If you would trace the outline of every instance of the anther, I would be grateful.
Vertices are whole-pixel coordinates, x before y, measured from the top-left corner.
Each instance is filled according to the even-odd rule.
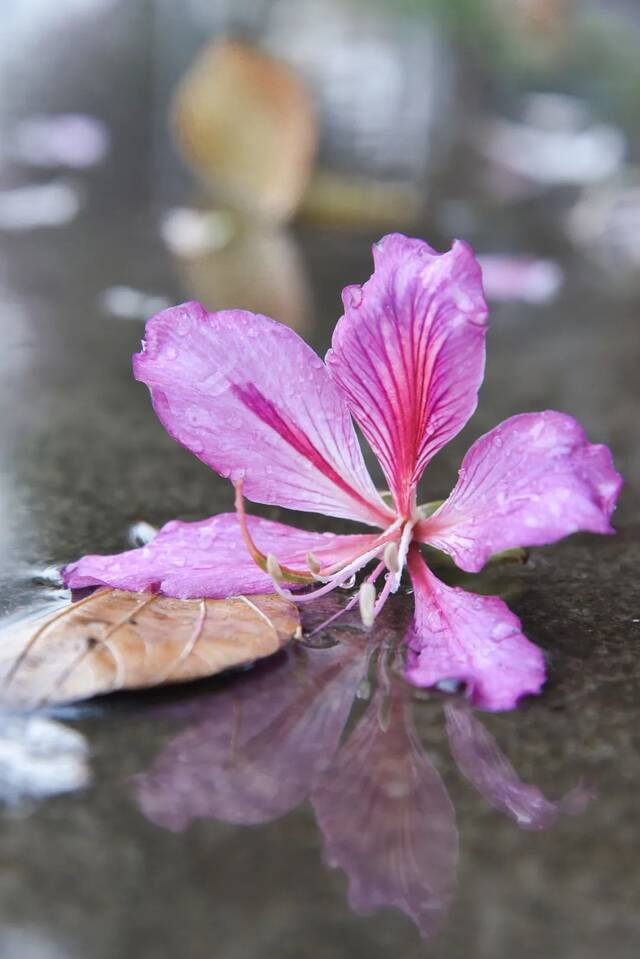
[[[281,567],[275,556],[272,554],[268,554],[266,558],[266,570],[268,574],[275,583],[281,583],[284,579]]]
[[[361,584],[359,592],[359,606],[361,618],[365,627],[372,627],[375,617],[374,611],[376,596],[376,592],[374,584],[370,582],[365,582]]]
[[[383,557],[387,569],[392,573],[398,573],[400,569],[398,546],[395,541],[391,541],[386,546],[384,550]]]
[[[318,575],[321,569],[321,564],[311,551],[309,551],[306,558],[308,569],[316,576]]]

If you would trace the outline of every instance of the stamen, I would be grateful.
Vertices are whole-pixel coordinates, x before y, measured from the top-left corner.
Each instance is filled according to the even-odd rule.
[[[374,611],[374,618],[376,618],[382,609],[391,592],[395,592],[394,587],[397,578],[395,574],[389,573],[386,578],[385,584],[375,604]]]
[[[401,582],[402,571],[406,562],[409,546],[412,540],[415,522],[407,522],[404,526],[400,540],[398,552],[398,569],[393,574],[393,581],[390,587],[391,592],[397,592]]]
[[[387,544],[384,550],[383,557],[387,569],[392,573],[398,573],[400,569],[398,546],[396,542],[392,541]]]
[[[309,639],[332,624],[336,620],[343,615],[351,610],[359,600],[359,591],[347,602],[343,608],[339,610],[313,629],[307,636]],[[379,563],[367,578],[367,582],[375,583],[378,578],[384,569],[384,563]]]
[[[306,558],[308,567],[312,574],[317,577],[321,570],[321,564],[311,551],[309,551]]]
[[[268,566],[268,557],[256,545],[249,531],[242,492],[242,480],[235,482],[235,504],[241,531],[248,550],[255,563],[265,572],[271,575]],[[302,585],[311,585],[316,579],[311,573],[295,570],[280,564],[273,557],[279,572],[278,582],[285,581]],[[272,576],[274,583],[276,578]]]
[[[268,554],[266,558],[266,571],[274,582],[282,583],[284,579],[282,569],[276,557],[272,554]]]
[[[398,517],[393,523],[378,536],[372,547],[370,554],[371,557],[375,556],[381,551],[383,546],[395,537],[397,531],[402,525],[404,521],[402,517]],[[326,581],[335,574],[346,568],[346,564],[342,561],[326,568],[322,568],[318,577],[321,581]]]
[[[375,607],[376,593],[374,584],[366,581],[361,584],[359,592],[359,607],[362,620],[365,627],[370,627],[374,624],[375,615],[374,611]]]

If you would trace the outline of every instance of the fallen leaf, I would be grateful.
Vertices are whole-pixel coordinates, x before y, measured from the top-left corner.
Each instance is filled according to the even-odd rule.
[[[177,141],[189,165],[217,196],[235,208],[277,220],[286,220],[295,212],[309,177],[316,145],[316,124],[309,96],[295,71],[282,62],[248,45],[235,42],[214,43],[205,48],[192,65],[178,86],[173,105],[173,124]]]
[[[24,708],[73,701],[116,690],[141,688],[199,679],[271,655],[287,643],[300,628],[297,607],[273,594],[217,600],[178,600],[156,594],[103,589],[48,616],[16,624],[0,633],[0,701],[3,706]]]

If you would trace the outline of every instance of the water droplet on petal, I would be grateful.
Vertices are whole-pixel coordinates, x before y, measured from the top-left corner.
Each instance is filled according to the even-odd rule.
[[[340,584],[340,588],[346,590],[352,589],[355,584],[356,580],[356,575],[355,573],[342,583]]]
[[[363,298],[363,292],[361,287],[357,285],[354,285],[347,288],[347,297],[349,305],[353,308],[357,308],[361,305]]]
[[[505,639],[516,634],[518,629],[511,623],[504,621],[496,624],[492,629],[490,633],[490,638],[497,643],[501,642]]]
[[[441,680],[436,684],[436,688],[442,692],[451,693],[455,693],[459,691],[463,684],[462,681],[452,678]]]

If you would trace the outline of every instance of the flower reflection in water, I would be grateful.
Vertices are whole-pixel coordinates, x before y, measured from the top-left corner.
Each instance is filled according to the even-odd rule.
[[[296,645],[248,673],[231,676],[223,688],[190,701],[180,712],[188,725],[164,747],[148,771],[134,777],[133,786],[140,809],[154,824],[177,832],[186,829],[194,819],[205,818],[245,825],[273,821],[309,798],[323,836],[326,863],[344,869],[349,883],[349,904],[354,911],[365,914],[380,906],[396,906],[412,919],[426,938],[435,934],[444,922],[455,888],[458,848],[455,814],[444,783],[422,747],[412,719],[412,688],[401,678],[398,652],[382,622],[371,635],[341,629],[341,643],[321,650]],[[592,796],[580,785],[557,803],[547,799],[537,787],[523,783],[463,696],[451,696],[444,706],[450,749],[461,774],[495,807],[526,829],[544,829],[554,824],[560,814],[582,812]],[[355,699],[367,695],[369,663],[376,655],[376,687],[363,713],[339,745]]]
[[[382,649],[378,659],[379,684],[369,706],[311,793],[311,801],[325,841],[325,856],[329,865],[343,867],[349,881],[349,902],[354,911],[365,914],[383,905],[395,905],[411,917],[426,937],[435,933],[443,920],[453,892],[457,860],[457,834],[454,811],[443,782],[421,746],[412,722],[409,689],[401,678],[392,675],[387,669],[388,651]]]

